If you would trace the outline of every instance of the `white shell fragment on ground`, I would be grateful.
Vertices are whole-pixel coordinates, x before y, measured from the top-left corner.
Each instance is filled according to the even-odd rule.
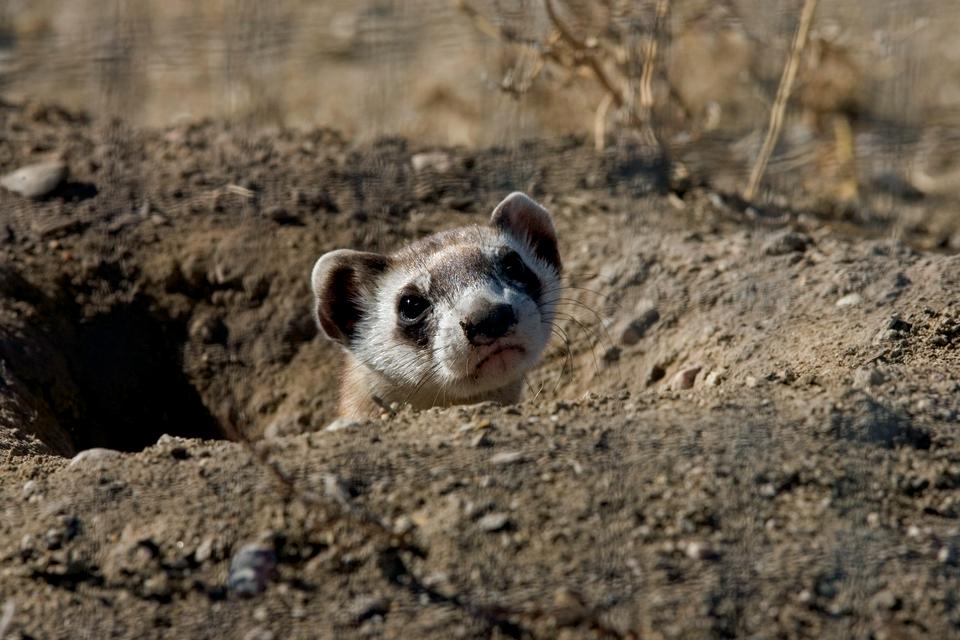
[[[0,186],[10,191],[28,198],[39,198],[49,194],[61,184],[67,177],[67,165],[61,161],[49,161],[24,166],[3,176],[0,180]]]

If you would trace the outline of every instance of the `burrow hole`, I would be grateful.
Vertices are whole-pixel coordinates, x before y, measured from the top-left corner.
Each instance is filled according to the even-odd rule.
[[[67,429],[77,451],[94,447],[102,447],[126,451],[137,451],[155,443],[161,435],[210,439],[223,438],[222,431],[183,369],[182,350],[186,340],[186,327],[153,308],[146,300],[137,300],[92,317],[71,321],[60,339],[72,380],[72,388],[76,398],[69,411],[61,411],[58,417],[61,426]]]

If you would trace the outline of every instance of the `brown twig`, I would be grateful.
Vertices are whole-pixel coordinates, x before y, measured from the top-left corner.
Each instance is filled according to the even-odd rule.
[[[610,107],[613,101],[612,94],[606,93],[598,106],[594,120],[594,134],[595,150],[599,152],[603,151],[606,143],[606,118]]]
[[[550,36],[542,44],[522,38],[513,30],[495,23],[486,17],[466,0],[454,0],[454,4],[470,19],[481,33],[505,43],[525,49],[537,56],[537,64],[527,80],[520,82],[509,76],[501,83],[501,89],[514,94],[525,93],[548,62],[567,72],[582,70],[597,82],[604,94],[594,113],[594,140],[596,149],[602,151],[605,145],[606,120],[611,106],[615,106],[620,113],[622,121],[627,127],[638,131],[649,144],[663,148],[653,127],[653,111],[654,99],[653,84],[661,42],[671,5],[669,0],[656,0],[655,20],[650,38],[644,46],[638,98],[631,85],[632,71],[627,51],[622,42],[608,42],[605,38],[580,36],[568,25],[558,11],[554,0],[543,0],[546,16],[552,28]],[[670,97],[675,98],[678,94],[670,85]]]
[[[748,184],[743,194],[744,200],[751,201],[755,197],[781,130],[787,105],[799,67],[800,57],[805,46],[818,0],[805,0],[803,5],[797,30],[792,45],[790,53],[785,65],[772,109],[765,139],[751,172]]]
[[[623,89],[617,87],[615,82],[607,73],[602,63],[585,41],[581,41],[567,26],[555,11],[552,0],[544,0],[546,12],[551,23],[563,39],[575,53],[579,63],[587,66],[600,84],[611,97],[617,107],[622,109],[627,103]]]

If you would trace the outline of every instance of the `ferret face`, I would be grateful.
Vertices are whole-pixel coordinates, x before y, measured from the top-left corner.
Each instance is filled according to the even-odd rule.
[[[471,398],[516,382],[540,357],[550,337],[561,268],[554,228],[549,213],[523,194],[512,194],[495,209],[490,226],[458,229],[427,237],[390,256],[339,250],[323,256],[313,270],[319,324],[328,336],[342,343],[360,363],[384,377],[401,400],[424,406]]]

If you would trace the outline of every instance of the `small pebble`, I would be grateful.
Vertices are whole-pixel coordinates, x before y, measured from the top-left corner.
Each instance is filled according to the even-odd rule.
[[[261,543],[253,543],[242,546],[234,555],[231,560],[228,578],[228,588],[235,593],[243,597],[251,597],[262,593],[275,572],[277,560],[276,553],[272,546]]]
[[[356,428],[362,425],[361,423],[352,419],[344,417],[340,417],[329,423],[323,430],[329,432],[334,432]]]
[[[495,454],[491,457],[490,462],[495,465],[505,465],[517,463],[524,461],[524,456],[522,452],[512,451],[506,451]]]
[[[636,344],[656,322],[660,320],[660,315],[657,309],[651,306],[648,306],[640,311],[638,315],[627,322],[620,332],[619,339],[620,343],[629,346]]]
[[[194,552],[194,559],[198,564],[202,564],[211,558],[213,554],[214,545],[214,541],[212,537],[206,537],[198,546]]]
[[[34,480],[29,480],[23,485],[22,489],[21,494],[24,499],[27,499],[39,493],[39,484]]]
[[[755,388],[759,383],[758,379],[754,376],[748,375],[745,379],[745,385],[749,388]]]
[[[835,302],[837,308],[844,308],[858,305],[863,302],[862,296],[858,293],[852,293],[842,297]]]
[[[323,475],[324,490],[324,494],[328,497],[332,498],[341,504],[346,505],[350,502],[350,492],[347,483],[341,478],[335,474],[329,473]]]
[[[485,433],[481,433],[474,438],[471,442],[471,446],[475,448],[481,448],[490,447],[493,443],[489,436]]]
[[[888,590],[883,590],[879,592],[872,598],[871,603],[876,610],[894,610],[898,608],[900,604],[900,599],[892,592]]]
[[[910,323],[905,321],[898,315],[893,315],[888,319],[886,328],[890,330],[908,334],[912,329],[913,325]]]
[[[659,381],[665,376],[666,372],[664,368],[660,365],[655,365],[651,367],[648,373],[646,381],[646,386],[649,386]]]
[[[937,556],[938,561],[943,564],[956,565],[958,562],[958,554],[957,549],[951,546],[944,546],[939,549]]]
[[[510,525],[510,519],[507,513],[495,512],[484,516],[477,522],[478,526],[482,531],[490,533],[503,530]]]
[[[812,244],[810,237],[804,234],[792,231],[786,231],[771,236],[764,245],[764,252],[769,256],[784,255],[795,252],[804,252],[808,246]]]
[[[693,560],[703,560],[712,558],[715,554],[711,548],[707,543],[698,541],[688,542],[684,551],[687,557]]]
[[[872,341],[872,344],[879,346],[885,343],[903,340],[905,336],[902,332],[896,330],[885,328],[881,328],[875,335]]]
[[[705,384],[708,386],[718,386],[722,382],[723,378],[723,374],[718,370],[714,370],[707,375],[705,379]]]
[[[67,178],[67,165],[61,161],[50,161],[25,166],[3,176],[0,180],[0,186],[10,191],[28,198],[40,198],[49,194],[53,191]]]
[[[441,151],[436,151],[432,152],[426,152],[415,154],[411,157],[411,163],[415,172],[419,173],[428,170],[440,173],[444,173],[450,170],[452,165],[449,155]]]
[[[702,367],[696,365],[680,370],[674,375],[669,384],[670,390],[682,390],[691,389],[694,385],[697,374],[701,371]]]
[[[389,611],[389,601],[381,596],[362,596],[355,599],[349,606],[349,612],[351,620],[354,624],[359,624],[367,620],[376,616],[385,616]]]
[[[121,452],[115,450],[104,448],[91,448],[78,453],[73,457],[68,465],[68,468],[80,467],[87,466],[91,464],[113,459],[121,456]]]

